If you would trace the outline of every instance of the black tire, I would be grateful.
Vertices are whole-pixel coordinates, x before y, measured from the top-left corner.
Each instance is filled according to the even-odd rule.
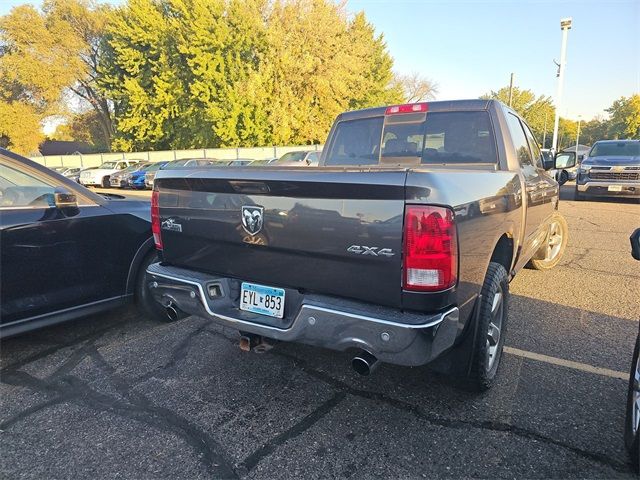
[[[477,332],[474,341],[473,351],[469,376],[469,382],[471,389],[478,391],[485,391],[493,386],[502,356],[508,320],[509,285],[507,272],[502,264],[491,262],[488,269],[482,289],[482,296],[478,318]],[[489,334],[491,325],[496,325],[498,317],[500,321],[497,341],[492,343],[491,339],[495,340],[495,328],[493,336]],[[501,294],[499,305],[495,305],[497,294]]]
[[[109,176],[105,176],[102,180],[101,184],[102,188],[110,188],[110,180]]]
[[[569,178],[568,174],[569,173],[564,170],[562,170],[559,176],[559,177],[558,181],[559,185],[563,185],[567,182]]]
[[[634,385],[636,370],[638,367],[638,360],[640,348],[640,333],[635,346],[631,367],[630,377],[629,381],[625,425],[625,432],[624,436],[625,440],[625,444],[631,457],[632,464],[636,472],[640,472],[640,428],[636,431],[634,436],[632,422],[632,409],[634,408],[632,396]]]
[[[562,258],[568,241],[569,232],[568,225],[563,216],[556,212],[555,211],[549,224],[550,232],[545,242],[535,256],[546,254],[553,233],[554,238],[554,242],[558,233],[560,236],[560,243],[557,250],[554,248],[552,249],[553,255],[551,258],[535,259],[531,259],[527,266],[528,267],[537,270],[549,270],[556,266]],[[554,234],[554,229],[557,228],[558,232]]]
[[[164,323],[173,321],[168,316],[165,309],[160,303],[155,300],[149,291],[146,270],[149,265],[158,261],[157,254],[155,250],[147,255],[141,263],[136,279],[135,296],[135,302],[137,307],[142,314],[153,320]]]

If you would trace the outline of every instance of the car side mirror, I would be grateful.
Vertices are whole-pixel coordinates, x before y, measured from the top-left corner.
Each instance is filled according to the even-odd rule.
[[[61,209],[78,208],[78,204],[76,195],[60,187],[57,187],[54,192],[54,203],[56,208]]]
[[[640,260],[640,228],[639,228],[634,231],[630,237],[632,256],[635,260]]]
[[[556,154],[554,158],[554,168],[559,169],[570,168],[576,165],[576,158],[575,154],[569,154],[561,152]]]

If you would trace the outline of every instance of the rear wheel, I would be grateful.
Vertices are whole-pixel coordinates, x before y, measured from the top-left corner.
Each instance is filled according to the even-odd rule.
[[[536,254],[536,258],[531,260],[528,265],[532,268],[538,270],[549,270],[558,264],[562,257],[568,240],[568,226],[563,216],[555,212],[549,225],[549,230],[545,242]]]
[[[482,288],[482,298],[479,306],[480,310],[478,318],[477,332],[474,344],[472,360],[469,378],[471,386],[474,390],[481,391],[487,390],[493,385],[502,355],[507,324],[508,314],[509,285],[507,271],[500,263],[491,262]]]
[[[105,176],[102,180],[101,184],[103,188],[110,188],[110,180],[109,176]]]
[[[637,339],[633,357],[629,382],[627,402],[627,409],[625,425],[625,444],[631,456],[632,463],[637,472],[640,471],[640,375],[640,359],[639,355],[640,345],[640,334]]]
[[[161,322],[170,322],[184,316],[179,316],[175,318],[170,318],[165,308],[158,302],[154,299],[149,290],[149,283],[148,276],[146,272],[148,265],[159,261],[157,254],[154,250],[146,256],[139,268],[136,281],[135,298],[136,305],[140,312],[151,319]]]

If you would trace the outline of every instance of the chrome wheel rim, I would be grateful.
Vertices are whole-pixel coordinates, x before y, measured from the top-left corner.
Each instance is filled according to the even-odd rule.
[[[490,371],[493,367],[499,354],[499,346],[503,321],[503,305],[504,297],[501,284],[499,285],[492,300],[490,318],[486,339],[486,352],[487,357],[486,366],[487,371]]]
[[[551,223],[547,242],[546,253],[546,261],[552,261],[559,255],[562,244],[562,229],[559,223],[555,221]]]
[[[635,435],[640,427],[640,354],[636,361],[634,376],[631,395],[632,395],[631,410],[632,408],[631,420],[632,424],[631,425],[633,435]]]

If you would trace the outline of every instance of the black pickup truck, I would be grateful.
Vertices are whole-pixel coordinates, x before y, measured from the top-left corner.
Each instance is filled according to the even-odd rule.
[[[266,167],[161,170],[156,177],[152,197],[152,229],[163,261],[149,266],[151,294],[163,304],[172,319],[189,313],[241,331],[241,345],[248,349],[266,339],[298,342],[339,350],[355,349],[353,368],[367,375],[378,362],[415,366],[431,363],[440,370],[465,375],[478,390],[491,387],[500,361],[507,326],[508,282],[526,264],[543,271],[558,263],[567,241],[567,222],[557,213],[559,185],[544,169],[543,158],[530,129],[516,113],[495,100],[472,100],[410,104],[341,113],[331,130],[318,168]]]

